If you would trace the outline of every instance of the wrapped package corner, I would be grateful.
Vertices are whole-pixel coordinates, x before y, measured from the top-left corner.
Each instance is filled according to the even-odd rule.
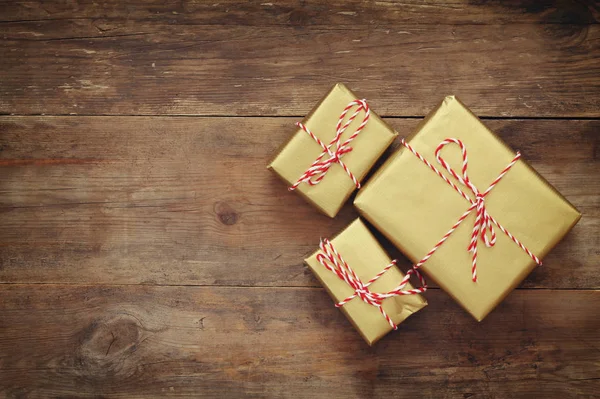
[[[330,241],[333,245],[362,281],[367,281],[383,270],[392,260],[366,226],[360,219],[357,219]],[[393,329],[377,308],[356,297],[344,305],[340,309],[369,345],[373,344]],[[325,288],[336,304],[353,294],[352,288],[335,274],[318,262],[317,256],[322,250],[318,250],[304,261]],[[409,295],[397,296],[385,299],[382,304],[383,308],[393,321],[397,325],[414,313],[425,307],[427,303],[423,296],[415,294]],[[398,286],[405,275],[394,265],[368,288],[373,292],[387,292]],[[413,288],[408,284],[405,289],[408,290]]]
[[[360,182],[398,134],[390,127],[371,109],[371,116],[365,127],[351,143],[352,151],[341,159]],[[293,185],[324,150],[303,130],[297,129],[295,133],[280,149],[267,168],[273,171],[289,186]],[[323,213],[330,217],[335,216],[356,188],[352,180],[339,164],[333,164],[321,182],[313,186],[303,182],[295,190],[310,203]],[[313,109],[302,122],[308,128],[327,145],[336,134],[336,125],[340,115],[346,106],[358,98],[345,86],[338,82],[329,92]],[[360,124],[363,117],[362,112],[342,135],[342,142],[348,138]]]
[[[382,166],[359,192],[354,202],[360,214],[388,238],[415,264],[425,256],[471,205],[412,153],[402,146]],[[481,321],[496,306],[536,267],[536,263],[518,246],[496,227],[496,246],[487,249],[483,243],[478,244],[477,282],[472,281],[471,269],[472,255],[467,250],[476,213],[472,212],[458,228],[421,268],[431,278],[477,320]],[[578,221],[582,214],[521,158],[485,198],[487,212],[492,216],[539,258],[543,258]],[[438,145],[447,138],[458,138],[464,143],[468,153],[468,176],[483,193],[515,156],[515,152],[493,133],[456,97],[448,96],[427,116],[407,142],[431,163],[439,166],[434,153]],[[462,164],[461,150],[457,147],[449,146],[442,150],[442,156],[455,170],[460,171]],[[440,170],[450,179],[450,174],[440,166]]]

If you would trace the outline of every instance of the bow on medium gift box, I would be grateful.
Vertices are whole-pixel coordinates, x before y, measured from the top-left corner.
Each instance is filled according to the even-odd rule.
[[[281,148],[276,156],[267,167],[272,170],[287,184],[290,190],[297,192],[321,211],[330,217],[334,217],[355,189],[360,187],[360,182],[398,134],[373,112],[366,101],[359,99],[342,84],[336,84],[324,98],[318,103],[304,120],[296,125],[299,129]]]
[[[341,310],[355,327],[368,344],[372,345],[409,316],[426,306],[427,302],[420,294],[426,290],[425,282],[418,269],[412,269],[404,276],[396,266],[396,261],[391,259],[360,219],[356,219],[332,240],[322,239],[319,249],[304,261],[320,281]],[[422,286],[414,289],[408,281],[414,274],[419,280]]]
[[[478,320],[482,320],[507,294],[519,284],[550,250],[580,220],[581,214],[559,193],[484,125],[456,97],[450,96],[428,115],[409,139],[402,141],[403,146],[387,160],[358,194],[354,203],[359,212],[395,244],[414,264],[413,268],[422,270]],[[486,246],[485,250],[478,249],[480,240]],[[483,192],[478,187],[487,187]],[[496,228],[502,233],[497,235]]]

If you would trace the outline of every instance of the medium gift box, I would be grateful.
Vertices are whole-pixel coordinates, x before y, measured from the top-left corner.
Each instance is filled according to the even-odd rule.
[[[354,203],[360,213],[386,236],[413,262],[416,269],[420,268],[474,317],[480,321],[539,264],[541,260],[578,221],[581,215],[568,201],[489,129],[454,96],[449,96],[425,118],[410,138],[402,141],[402,145],[373,176],[357,196]]]
[[[419,294],[426,290],[423,278],[418,271],[410,270],[405,276],[399,269],[360,219],[356,219],[332,240],[322,239],[319,250],[306,259],[305,262],[325,288],[331,297],[369,345],[372,345],[412,314],[426,306],[428,302]],[[422,283],[421,288],[414,288],[408,281],[412,274],[416,274]]]
[[[288,185],[290,190],[296,191],[327,216],[334,217],[355,189],[360,187],[360,182],[397,135],[397,133],[372,111],[365,100],[360,100],[344,84],[336,84],[301,123],[297,123],[298,130],[281,148],[276,156],[267,167],[272,170]]]

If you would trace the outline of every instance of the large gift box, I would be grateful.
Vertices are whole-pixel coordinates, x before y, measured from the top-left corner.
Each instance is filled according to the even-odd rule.
[[[520,283],[581,217],[580,213],[543,178],[491,131],[454,96],[449,96],[425,118],[416,130],[373,176],[357,196],[354,203],[360,213],[386,236],[409,258],[470,313],[478,320],[482,320],[506,295]]]
[[[298,131],[284,144],[268,167],[276,173],[291,189],[296,191],[326,215],[334,217],[355,189],[360,186],[360,182],[397,135],[398,134],[373,112],[365,100],[361,100],[342,84],[336,84],[330,91],[313,109],[301,123],[297,123]]]
[[[320,249],[304,261],[320,281],[338,306],[370,346],[408,317],[427,305],[426,300],[419,294],[426,289],[422,276],[414,270],[410,270],[406,275],[402,273],[361,220],[357,219],[330,241],[324,238],[321,242]],[[423,286],[414,289],[408,281],[412,274],[417,274]]]

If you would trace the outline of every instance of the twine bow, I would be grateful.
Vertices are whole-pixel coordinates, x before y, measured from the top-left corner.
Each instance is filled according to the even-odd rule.
[[[476,217],[467,249],[472,255],[472,281],[477,282],[477,246],[480,238],[487,247],[493,247],[496,242],[495,225],[534,260],[538,265],[542,264],[540,259],[536,256],[487,212],[485,205],[485,198],[496,185],[522,156],[518,151],[513,159],[483,193],[469,179],[467,171],[468,165],[467,151],[465,145],[457,138],[447,138],[439,144],[435,151],[436,160],[447,170],[458,183],[468,188],[476,199],[473,199],[429,162],[411,146],[402,139],[402,144],[464,198],[468,201],[471,205],[452,227],[423,259],[413,267],[418,268],[428,260],[472,211],[476,209]],[[457,144],[461,149],[463,161],[460,175],[453,170],[440,154],[441,150],[447,145],[452,143]]]
[[[362,301],[379,309],[382,315],[394,330],[398,329],[396,325],[382,307],[383,300],[394,296],[419,294],[425,292],[427,288],[424,278],[416,268],[410,269],[398,286],[389,292],[379,293],[370,291],[369,286],[376,281],[392,267],[396,264],[396,260],[394,260],[375,276],[365,283],[359,278],[351,267],[346,262],[338,252],[330,241],[326,239],[321,239],[320,246],[321,251],[316,258],[318,262],[348,284],[355,292],[334,306],[341,307],[358,296]],[[421,288],[405,290],[404,289],[413,274],[418,277],[422,285]]]
[[[291,191],[295,190],[301,183],[305,182],[312,186],[318,184],[324,177],[332,165],[336,163],[340,165],[352,180],[356,187],[360,189],[360,184],[356,178],[341,158],[346,154],[352,151],[350,144],[359,134],[363,130],[370,118],[370,109],[365,99],[351,101],[341,113],[336,128],[336,134],[329,144],[325,145],[319,138],[302,123],[297,122],[296,125],[307,133],[323,150],[323,151],[306,171],[302,175],[289,189]],[[341,136],[359,114],[362,110],[365,114],[362,122],[357,128],[342,144],[341,142]],[[353,107],[357,107],[356,110],[344,124],[343,122],[346,115]]]

